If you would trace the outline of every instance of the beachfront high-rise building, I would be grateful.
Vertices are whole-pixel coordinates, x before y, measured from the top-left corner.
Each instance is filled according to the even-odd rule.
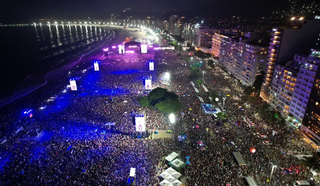
[[[315,18],[315,16],[306,16],[308,17],[291,18],[292,23],[289,29],[280,29],[276,28],[272,30],[272,37],[270,42],[268,59],[267,68],[265,79],[261,88],[260,97],[269,103],[270,93],[272,86],[271,86],[274,76],[274,71],[276,64],[284,65],[285,64],[292,59],[293,56],[297,53],[308,53],[310,49],[314,47],[319,36],[320,32],[320,20]]]
[[[182,33],[182,36],[186,41],[191,43],[192,44],[197,47],[201,47],[210,48],[212,47],[212,39],[215,33],[219,33],[228,34],[232,31],[230,29],[218,28],[213,28],[208,26],[204,24],[193,23],[184,24],[184,25]]]
[[[289,118],[295,125],[299,126],[302,122],[310,96],[314,82],[316,74],[317,71],[319,66],[320,60],[320,58],[315,58],[315,57],[311,55],[307,56],[301,55],[296,55],[294,60],[297,61],[300,66],[299,71],[297,75],[297,81],[294,92],[289,112],[293,118]]]
[[[318,66],[318,68],[313,75],[315,75],[315,78],[310,97],[306,110],[304,119],[303,120],[301,129],[304,135],[314,144],[319,147],[320,147],[320,69]],[[311,54],[315,59],[317,58],[319,63],[320,57],[320,50],[316,50],[314,49]],[[312,65],[313,66],[317,64],[310,64],[309,67]]]
[[[198,33],[197,40],[195,43],[196,46],[203,47],[211,48],[212,46],[212,38],[215,33],[220,32],[220,29],[210,28],[209,26],[202,24],[198,27],[195,28],[197,29],[196,33]]]
[[[177,35],[182,36],[182,34],[185,22],[185,17],[183,16],[181,17],[177,18],[179,19],[174,23],[174,28],[173,35]]]
[[[212,53],[214,57],[220,57],[220,55],[221,47],[224,47],[220,45],[224,44],[222,43],[222,39],[227,38],[227,36],[221,34],[215,33],[212,38]]]
[[[226,37],[222,39],[221,49],[220,53],[219,62],[229,73],[234,75],[236,74],[238,75],[236,67],[238,62],[239,63],[242,65],[243,53],[239,53],[238,50],[240,47],[238,46],[242,44],[239,43],[239,39],[233,39],[229,37]]]
[[[215,34],[213,38],[213,45],[212,50],[215,56],[219,55],[219,62],[227,71],[233,75],[243,84],[247,86],[252,86],[255,80],[256,76],[260,74],[263,71],[265,71],[267,58],[267,52],[268,46],[262,43],[260,39],[258,34],[247,32],[244,37],[234,39],[225,35]]]
[[[286,118],[288,122],[298,127],[301,125],[305,112],[309,99],[311,91],[320,60],[319,58],[316,58],[311,55],[307,56],[299,54],[296,54],[293,61],[289,62],[284,66],[277,64],[275,67],[273,80],[271,84],[271,88],[269,100],[270,105],[277,110]]]
[[[218,28],[213,28],[203,24],[202,23],[199,27],[195,27],[199,30],[195,33],[198,33],[196,44],[196,46],[210,48],[212,47],[212,38],[214,37],[215,33],[222,34],[230,34],[231,30],[230,29]]]
[[[247,86],[252,86],[254,82],[257,75],[259,75],[266,70],[267,54],[268,46],[267,46],[263,44],[258,44],[244,43],[243,53],[244,53],[243,63],[242,67],[241,76],[241,83]]]
[[[171,17],[170,15],[169,22],[169,33],[173,35],[176,35],[174,34],[175,30],[175,26],[179,18],[179,16],[177,15],[172,15]]]

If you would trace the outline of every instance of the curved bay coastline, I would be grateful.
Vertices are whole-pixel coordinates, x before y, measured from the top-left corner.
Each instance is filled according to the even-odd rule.
[[[60,67],[45,74],[41,76],[37,75],[28,77],[24,80],[25,84],[28,84],[27,81],[31,81],[36,78],[39,83],[36,85],[28,86],[16,91],[14,95],[8,98],[0,100],[0,113],[1,117],[0,121],[5,121],[12,120],[12,124],[21,116],[21,112],[25,109],[31,108],[40,107],[44,100],[61,92],[69,83],[69,71],[73,74],[77,74],[84,69],[86,69],[92,65],[91,61],[94,59],[97,59],[103,55],[102,47],[108,46],[114,43],[118,43],[124,41],[130,34],[127,30],[119,28],[111,27],[114,35],[109,41],[109,39],[100,43],[91,46],[90,50],[76,59],[70,61],[66,63]],[[15,126],[0,126],[0,138],[7,133],[13,131]],[[39,80],[41,77],[41,83]]]

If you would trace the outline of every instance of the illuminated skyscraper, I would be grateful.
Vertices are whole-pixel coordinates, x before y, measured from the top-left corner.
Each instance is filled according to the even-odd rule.
[[[248,86],[252,86],[255,80],[256,76],[260,74],[260,72],[265,71],[267,58],[267,52],[268,46],[260,42],[259,44],[260,38],[259,40],[260,35],[258,34],[247,32],[244,37],[242,37],[239,39],[234,39],[231,37],[215,34],[213,38],[213,50],[216,54],[214,55],[219,55],[219,62],[226,70],[240,81],[243,85]],[[221,51],[217,52],[218,48]]]
[[[276,28],[272,30],[272,37],[270,42],[268,60],[265,80],[261,88],[260,97],[269,103],[270,92],[273,86],[271,86],[274,76],[274,71],[276,64],[283,65],[290,61],[296,53],[302,53],[304,54],[309,53],[310,48],[314,47],[319,36],[320,24],[320,20],[313,16],[309,16],[305,17],[295,17],[291,18],[292,23],[290,28],[286,29],[278,29]]]
[[[319,147],[320,147],[320,69],[319,67],[315,73],[314,72],[315,78],[314,83],[312,87],[312,91],[311,92],[309,101],[306,110],[304,120],[303,119],[301,130],[302,130],[304,135],[315,145]],[[320,61],[320,50],[313,50],[312,55]]]

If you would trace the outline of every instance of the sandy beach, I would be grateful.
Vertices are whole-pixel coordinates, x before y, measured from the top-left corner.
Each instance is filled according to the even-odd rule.
[[[0,108],[3,109],[3,107],[19,100],[19,102],[24,103],[20,99],[35,92],[39,92],[37,90],[41,88],[45,89],[50,87],[55,82],[60,82],[61,79],[65,79],[65,82],[69,81],[67,75],[69,71],[84,69],[91,65],[91,59],[99,59],[103,55],[102,48],[105,47],[123,42],[127,37],[139,38],[143,38],[143,37],[147,38],[145,32],[137,32],[135,28],[125,28],[114,26],[109,29],[113,29],[115,35],[110,41],[106,41],[101,44],[94,46],[86,53],[81,55],[81,57],[70,62],[66,64],[60,68],[53,70],[42,76],[35,76],[31,75],[22,82],[21,82],[17,91],[11,96],[0,100]]]

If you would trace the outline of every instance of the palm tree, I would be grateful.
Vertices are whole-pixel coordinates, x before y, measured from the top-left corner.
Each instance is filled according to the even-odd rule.
[[[220,96],[219,95],[216,91],[215,91],[211,91],[213,92],[210,92],[212,98],[214,99]]]
[[[221,123],[223,123],[221,122],[227,119],[227,114],[223,112],[219,112],[217,115]]]

